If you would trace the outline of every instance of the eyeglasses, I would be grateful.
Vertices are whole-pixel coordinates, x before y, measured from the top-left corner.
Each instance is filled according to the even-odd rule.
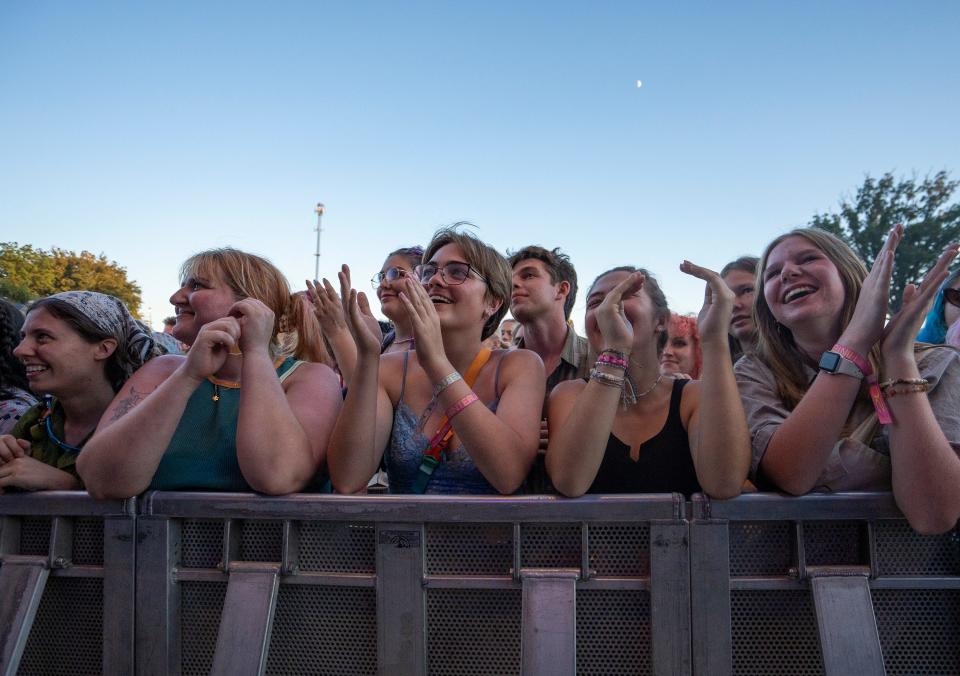
[[[430,263],[420,265],[415,268],[415,274],[422,284],[426,284],[439,272],[443,280],[450,285],[459,285],[463,284],[472,272],[481,280],[487,283],[487,280],[468,264],[461,262],[451,262],[441,266]]]
[[[374,289],[378,289],[384,281],[391,283],[396,281],[410,274],[410,271],[404,268],[396,267],[391,267],[386,270],[377,273],[370,279]]]
[[[944,300],[954,306],[960,307],[960,289],[952,288],[947,288],[943,290]]]

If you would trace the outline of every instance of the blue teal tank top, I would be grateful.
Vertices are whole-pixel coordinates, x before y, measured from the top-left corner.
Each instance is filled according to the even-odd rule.
[[[149,486],[150,490],[167,490],[233,491],[248,492],[252,490],[241,473],[236,454],[236,437],[241,389],[216,386],[210,380],[204,380],[192,395]],[[277,375],[281,376],[295,365],[295,359],[287,357],[277,368]]]

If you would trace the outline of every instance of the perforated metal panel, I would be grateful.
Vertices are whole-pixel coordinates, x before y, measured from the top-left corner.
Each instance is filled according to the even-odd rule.
[[[589,525],[590,568],[599,576],[622,577],[644,577],[649,575],[649,526],[645,524],[602,523]]]
[[[510,575],[513,565],[513,529],[511,524],[472,524],[427,524],[426,529],[426,565],[428,574],[441,575]]]
[[[223,522],[219,520],[208,520],[186,519],[181,522],[181,566],[188,568],[216,568],[222,559],[223,543]]]
[[[570,524],[524,524],[521,528],[521,567],[581,567],[581,528],[579,524]]]
[[[90,565],[99,566],[103,565],[104,529],[103,519],[90,517],[81,517],[73,520],[73,544],[72,553],[73,563],[80,565]]]
[[[21,521],[20,544],[20,554],[27,555],[47,555],[49,550],[49,540],[52,520],[48,517],[23,517]]]
[[[869,561],[869,550],[865,525],[854,521],[807,521],[803,523],[806,565],[867,565]]]
[[[181,583],[181,670],[184,675],[208,675],[212,666],[220,620],[226,591],[226,582],[201,582],[187,581]]]
[[[874,590],[872,594],[887,674],[891,676],[924,674],[953,675],[960,674],[960,590]]]
[[[367,573],[371,574],[375,572],[375,550],[374,527],[369,524],[353,524],[322,522],[302,522],[300,526],[300,542],[299,561],[301,569],[329,572],[358,573]]]
[[[97,675],[102,673],[102,593],[103,587],[101,578],[67,578],[49,577],[25,650],[18,673],[22,676],[76,676],[84,674]]]
[[[956,529],[945,535],[927,536],[918,534],[904,521],[881,521],[875,523],[877,567],[880,575],[960,575],[960,538]]]
[[[742,522],[729,524],[730,554],[730,576],[786,575],[793,565],[793,528],[789,522]]]
[[[367,588],[325,587],[298,585],[285,585],[280,587],[273,631],[268,658],[267,673],[276,675],[317,674],[350,676],[377,673],[377,639],[375,590]]]
[[[651,660],[650,613],[648,593],[637,590],[580,590],[577,595],[577,675],[611,676],[617,674],[650,674],[652,669]]]
[[[811,596],[808,591],[754,591],[731,591],[731,621],[733,645],[733,673],[739,676],[767,676],[783,674],[794,676],[815,676],[823,673],[818,634]]]
[[[520,673],[521,593],[520,589],[502,590],[429,589],[427,593],[428,661],[428,673],[487,676],[491,674],[504,675]]]
[[[282,522],[269,520],[251,520],[242,522],[241,528],[239,554],[238,559],[244,561],[277,562],[282,561]]]

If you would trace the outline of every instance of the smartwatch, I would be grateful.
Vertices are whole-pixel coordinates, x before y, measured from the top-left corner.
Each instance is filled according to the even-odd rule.
[[[836,352],[826,350],[823,354],[819,363],[820,370],[832,375],[841,374],[853,377],[861,381],[865,377],[863,372],[855,363]]]

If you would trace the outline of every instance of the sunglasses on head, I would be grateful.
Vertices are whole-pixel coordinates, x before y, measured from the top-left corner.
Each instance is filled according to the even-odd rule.
[[[458,285],[463,284],[472,272],[482,281],[487,282],[484,277],[467,263],[454,261],[438,267],[435,263],[429,263],[420,265],[415,268],[415,273],[417,277],[422,284],[427,284],[438,272],[446,283],[450,285]]]
[[[955,306],[960,307],[960,289],[952,288],[947,288],[943,290],[943,293],[945,301]]]
[[[409,270],[399,267],[390,267],[384,271],[378,272],[371,279],[371,283],[376,290],[384,281],[391,283],[411,274]]]

